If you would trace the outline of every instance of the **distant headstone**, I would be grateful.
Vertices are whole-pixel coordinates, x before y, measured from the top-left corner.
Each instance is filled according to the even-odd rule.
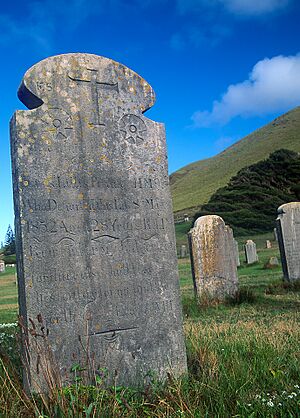
[[[269,269],[271,269],[279,266],[279,262],[277,258],[278,257],[270,257],[268,261],[267,262],[266,264],[265,262],[264,268]]]
[[[257,262],[258,260],[258,258],[256,248],[256,243],[251,240],[247,240],[246,244],[244,245],[246,261],[247,264],[251,264]]]
[[[0,260],[0,272],[5,272],[5,262],[2,260]]]
[[[186,245],[181,245],[180,250],[180,257],[183,258],[187,257],[187,249]]]
[[[204,296],[213,299],[222,300],[228,296],[234,296],[238,289],[237,265],[236,256],[236,247],[234,242],[232,230],[226,225],[221,217],[214,215],[206,215],[198,218],[189,233],[189,238],[194,287],[197,296],[201,297]]]
[[[235,251],[236,263],[237,267],[241,266],[240,265],[239,250],[238,241],[234,240]]]
[[[268,249],[272,248],[272,244],[270,240],[266,240],[266,248]]]
[[[274,231],[274,241],[278,242],[276,241],[278,241],[277,228],[274,228],[273,233]]]
[[[120,63],[97,55],[75,53],[50,57],[36,64],[26,72],[18,93],[20,99],[31,111],[16,111],[11,123],[11,137],[17,236],[17,248],[20,312],[27,327],[36,329],[29,333],[29,353],[27,387],[37,390],[45,385],[42,369],[49,359],[46,347],[51,346],[63,383],[72,381],[71,366],[77,363],[83,364],[88,355],[96,369],[107,370],[107,382],[119,385],[136,385],[146,383],[150,371],[159,379],[164,379],[168,373],[177,376],[186,371],[186,358],[183,334],[173,217],[168,178],[164,124],[152,121],[142,114],[154,104],[155,97],[151,86],[140,76]]]
[[[300,202],[292,202],[280,206],[278,209],[277,228],[277,232],[282,266],[285,280],[290,281],[300,280]]]

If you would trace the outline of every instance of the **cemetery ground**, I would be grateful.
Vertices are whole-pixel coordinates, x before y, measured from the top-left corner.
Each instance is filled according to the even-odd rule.
[[[114,416],[131,417],[151,416],[158,417],[300,417],[300,333],[299,324],[300,298],[300,285],[283,285],[281,267],[264,270],[264,265],[271,255],[279,257],[278,246],[272,240],[273,248],[265,249],[265,241],[272,238],[271,233],[257,236],[239,238],[241,266],[238,270],[241,291],[236,299],[213,305],[203,299],[200,307],[194,299],[189,258],[179,259],[179,267],[189,371],[189,375],[181,380],[174,380],[171,375],[166,385],[161,385],[153,379],[153,385],[142,391],[117,387],[104,389],[100,375],[96,376],[95,387],[82,385],[80,365],[74,365],[74,385],[70,388],[54,391],[50,399],[40,396],[30,399],[22,392],[18,357],[13,339],[17,328],[10,324],[16,322],[17,306],[17,291],[13,268],[7,268],[6,272],[0,274],[0,343],[1,350],[0,371],[0,417],[110,417]],[[242,245],[249,237],[257,243],[259,262],[249,266],[245,266]],[[185,238],[179,227],[178,242],[182,244]]]

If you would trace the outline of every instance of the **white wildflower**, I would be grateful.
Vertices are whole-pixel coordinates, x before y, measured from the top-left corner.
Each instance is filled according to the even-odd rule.
[[[267,403],[267,406],[273,407],[274,405],[274,404],[270,399]]]

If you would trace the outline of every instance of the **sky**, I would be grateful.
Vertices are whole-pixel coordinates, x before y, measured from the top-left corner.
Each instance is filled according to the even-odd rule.
[[[24,108],[17,98],[17,89],[26,70],[37,62],[49,56],[72,52],[86,52],[104,56],[120,62],[138,73],[149,82],[156,92],[157,100],[153,108],[147,112],[146,116],[156,121],[165,123],[166,127],[170,173],[192,162],[213,156],[248,134],[290,109],[300,104],[300,0],[60,0],[16,0],[12,2],[2,2],[0,12],[0,49],[1,57],[0,74],[2,82],[0,108],[0,241],[4,240],[8,224],[13,224],[12,186],[9,143],[9,121],[15,110]]]

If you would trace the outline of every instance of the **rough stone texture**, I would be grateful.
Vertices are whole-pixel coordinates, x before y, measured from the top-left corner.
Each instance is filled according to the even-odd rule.
[[[214,215],[203,216],[198,218],[189,233],[190,252],[191,256],[194,287],[197,296],[201,297],[204,296],[214,299],[222,300],[227,296],[234,296],[238,289],[238,283],[236,259],[236,249],[231,228],[226,225],[221,217]]]
[[[246,262],[247,264],[251,264],[257,262],[258,260],[258,258],[256,248],[256,244],[251,240],[247,240],[247,241],[244,247],[245,251]]]
[[[0,260],[0,272],[5,272],[5,262],[2,260]]]
[[[270,240],[266,240],[266,248],[268,249],[272,248],[272,244]]]
[[[70,368],[74,363],[84,363],[86,348],[94,366],[108,369],[108,382],[126,385],[144,384],[148,371],[154,372],[158,379],[163,379],[168,371],[178,375],[186,371],[186,360],[183,333],[173,218],[168,179],[164,125],[146,118],[143,113],[154,104],[155,97],[151,86],[142,78],[127,67],[110,59],[90,54],[67,54],[48,58],[36,64],[26,72],[18,93],[20,99],[31,111],[16,111],[11,122],[11,138],[16,220],[20,311],[26,325],[33,329],[32,319],[37,327],[29,336],[30,349],[29,386],[34,389],[46,386],[41,372],[42,360],[57,364],[64,383],[71,381]],[[48,344],[52,347],[54,358],[47,354]],[[39,356],[34,351],[38,344]]]
[[[277,228],[277,232],[282,266],[285,280],[290,281],[300,280],[300,202],[292,202],[280,206],[278,209]]]
[[[236,264],[238,268],[240,265],[239,250],[238,241],[234,240],[235,250]]]
[[[180,257],[183,258],[187,257],[187,249],[186,245],[181,245],[180,250]]]
[[[277,258],[278,257],[270,257],[268,261],[267,262],[266,264],[265,262],[264,268],[269,269],[271,269],[279,266],[279,262]]]

